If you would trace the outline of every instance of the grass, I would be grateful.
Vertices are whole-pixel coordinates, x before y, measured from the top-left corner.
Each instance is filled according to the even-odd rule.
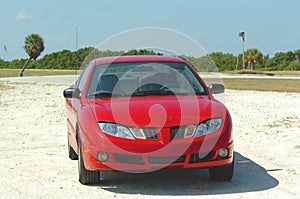
[[[220,73],[231,74],[257,74],[274,75],[300,75],[300,71],[265,71],[257,70],[253,70],[243,69],[245,70],[241,70],[235,71],[237,70],[229,71],[223,71]]]
[[[250,70],[239,70],[234,72],[237,74],[264,74],[264,71]],[[268,74],[272,74],[272,73],[268,71]]]
[[[290,92],[300,92],[300,80],[292,79],[265,79],[261,78],[257,79],[253,78],[225,78],[223,79],[205,79],[207,84],[214,83],[223,83],[226,89],[239,90],[246,90],[267,91]],[[24,73],[25,76],[36,76],[59,75],[72,75],[76,74],[77,70],[57,70],[35,69],[27,69]],[[19,69],[0,69],[0,77],[13,77],[18,76]],[[300,75],[300,71],[265,71],[265,73],[273,73],[276,75]],[[1,82],[0,87],[1,90],[8,88],[9,86],[0,81]]]
[[[288,92],[299,92],[300,94],[300,80],[294,79],[265,79],[261,78],[257,79],[253,78],[224,78],[223,80],[222,78],[223,84],[224,84],[226,89],[239,90],[246,90],[267,91]],[[207,84],[213,83],[215,81],[212,79],[204,79]],[[219,84],[220,80],[218,80]]]
[[[59,70],[41,69],[26,69],[23,74],[25,75],[23,76],[43,76],[60,75],[72,75],[76,74],[77,71],[75,70]],[[0,77],[17,77],[20,71],[20,69],[0,69]]]
[[[300,71],[267,71],[274,74],[275,75],[300,75]],[[265,73],[267,73],[266,70]]]

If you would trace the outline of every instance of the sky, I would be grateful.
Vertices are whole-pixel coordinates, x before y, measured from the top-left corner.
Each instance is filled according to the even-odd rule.
[[[25,37],[33,32],[41,35],[45,43],[45,49],[41,56],[65,49],[76,51],[76,41],[78,48],[95,46],[113,36],[133,29],[147,27],[157,27],[174,31],[184,35],[201,45],[207,53],[216,52],[232,53],[236,55],[242,53],[242,41],[238,34],[241,30],[246,33],[245,49],[258,48],[264,55],[268,54],[272,57],[276,52],[300,49],[300,0],[294,0],[168,0],[88,0],[84,1],[74,0],[53,0],[49,1],[33,0],[0,0],[1,5],[0,20],[1,27],[0,36],[0,59],[10,60],[28,57],[23,48]],[[76,40],[76,28],[78,35]]]

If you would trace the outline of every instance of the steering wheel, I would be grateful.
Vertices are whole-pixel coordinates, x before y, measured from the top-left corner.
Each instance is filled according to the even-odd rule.
[[[163,85],[160,89],[160,90],[164,90],[171,91],[170,87],[171,88],[173,88],[177,85],[171,84],[167,84]]]

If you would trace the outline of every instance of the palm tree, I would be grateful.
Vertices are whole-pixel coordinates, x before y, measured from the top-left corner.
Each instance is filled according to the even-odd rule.
[[[264,63],[264,59],[263,55],[259,50],[255,48],[250,48],[252,49],[248,49],[245,53],[245,64],[246,62],[252,71],[255,67],[255,66],[257,63],[262,64]]]
[[[23,73],[26,67],[30,62],[33,58],[35,61],[44,49],[44,42],[41,36],[37,34],[29,34],[25,39],[25,44],[23,48],[24,48],[26,52],[29,56],[28,60],[27,60],[19,74],[20,77],[24,76],[23,75]]]

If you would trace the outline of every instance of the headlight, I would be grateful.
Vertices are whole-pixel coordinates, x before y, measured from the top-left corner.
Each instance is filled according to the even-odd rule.
[[[141,128],[137,127],[134,127],[130,128],[130,129],[133,134],[135,138],[144,139],[146,139],[146,137],[143,130]]]
[[[124,126],[118,124],[112,123],[98,123],[99,126],[102,131],[110,135],[122,138],[132,139],[136,139],[134,137],[128,128]]]
[[[199,124],[195,132],[194,137],[197,137],[206,135],[214,132],[218,130],[219,130],[222,125],[222,119],[220,118],[214,118],[216,119],[211,119]]]

